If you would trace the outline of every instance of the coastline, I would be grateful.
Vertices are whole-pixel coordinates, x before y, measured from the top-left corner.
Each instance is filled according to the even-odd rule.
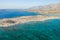
[[[0,19],[0,27],[6,27],[18,24],[20,24],[32,21],[44,21],[50,19],[60,19],[60,16],[47,16],[37,15],[35,16],[24,16],[20,17],[12,18]]]

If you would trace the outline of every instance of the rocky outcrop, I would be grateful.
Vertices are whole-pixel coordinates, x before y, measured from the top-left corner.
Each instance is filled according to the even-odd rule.
[[[42,21],[50,19],[60,19],[60,16],[47,16],[37,15],[35,16],[25,16],[13,18],[1,19],[0,22],[0,27],[6,27],[18,24],[20,24],[32,21]]]

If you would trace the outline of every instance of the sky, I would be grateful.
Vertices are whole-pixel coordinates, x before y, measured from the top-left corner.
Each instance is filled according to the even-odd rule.
[[[45,5],[52,4],[60,3],[60,0],[0,0],[0,9],[24,9],[32,7],[37,6]]]

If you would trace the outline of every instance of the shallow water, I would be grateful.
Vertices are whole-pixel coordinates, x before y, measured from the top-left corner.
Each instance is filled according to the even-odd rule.
[[[0,28],[0,39],[3,40],[60,40],[60,19],[50,19],[52,20],[40,21],[34,22],[30,22],[22,24],[15,25],[8,28]]]
[[[50,19],[52,20],[40,21],[34,21],[22,24],[20,24],[8,27],[9,28],[4,27],[6,28],[2,27],[0,29],[0,40],[60,40],[60,19]],[[11,10],[13,11],[8,10],[10,11],[2,10],[4,11],[0,11],[0,19],[5,18],[10,18],[22,16],[30,16],[39,15],[39,14],[33,12],[19,11],[15,11]],[[45,14],[40,14],[40,15],[47,16],[57,16],[59,15],[55,15],[51,14],[53,15]]]

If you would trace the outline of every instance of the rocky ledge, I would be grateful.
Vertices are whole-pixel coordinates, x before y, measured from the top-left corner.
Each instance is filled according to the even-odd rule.
[[[13,18],[10,18],[0,19],[0,27],[6,27],[18,24],[20,24],[32,21],[42,21],[50,19],[60,19],[60,16],[44,16],[38,15],[36,16],[25,16]]]

